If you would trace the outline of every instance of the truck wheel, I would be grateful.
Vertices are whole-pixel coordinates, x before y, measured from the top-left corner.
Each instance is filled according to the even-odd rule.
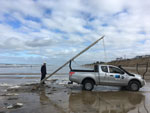
[[[131,81],[129,84],[129,90],[134,91],[138,91],[140,87],[140,86],[139,82],[135,81]]]
[[[86,90],[91,91],[94,87],[94,82],[91,80],[85,80],[83,83],[83,90]]]

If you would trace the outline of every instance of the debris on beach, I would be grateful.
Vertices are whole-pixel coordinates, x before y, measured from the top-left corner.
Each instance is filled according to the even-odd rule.
[[[5,83],[1,83],[0,86],[12,86],[9,84]]]
[[[21,87],[17,85],[15,86],[10,87],[10,90],[12,87],[12,89],[16,88],[20,88]]]
[[[0,95],[1,96],[18,96],[20,94],[14,93],[8,93]]]
[[[52,92],[48,92],[50,93],[46,93],[49,94],[54,94]]]
[[[14,109],[21,108],[23,105],[23,103],[18,103],[14,104],[7,106],[7,109]]]
[[[16,92],[31,92],[36,91],[32,89],[38,85],[39,84],[24,84],[26,85],[22,85],[18,87],[15,87],[7,89],[7,91]]]
[[[27,83],[23,85],[21,86],[38,86],[40,84],[38,83]]]
[[[12,97],[8,98],[8,100],[17,100],[19,98],[15,97]]]
[[[50,80],[49,81],[53,84],[54,82],[55,84],[58,79],[52,79]]]

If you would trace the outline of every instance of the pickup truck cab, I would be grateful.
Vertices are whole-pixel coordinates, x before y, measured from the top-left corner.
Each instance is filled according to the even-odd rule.
[[[94,85],[100,85],[115,86],[119,86],[127,89],[133,91],[137,91],[147,83],[145,81],[140,75],[136,74],[132,74],[128,72],[120,66],[119,67],[111,65],[95,65],[93,70],[76,70],[71,68],[71,64],[70,63],[70,67],[69,80],[72,82],[76,82],[74,83],[82,84],[84,90],[88,90],[91,91],[94,87]]]

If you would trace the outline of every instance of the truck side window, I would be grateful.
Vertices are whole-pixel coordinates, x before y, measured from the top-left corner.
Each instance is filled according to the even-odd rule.
[[[98,65],[94,65],[94,72],[99,72],[98,66],[99,67]]]
[[[115,73],[124,74],[124,72],[119,69],[118,68],[109,66],[110,73]]]
[[[107,66],[101,66],[101,70],[104,72],[108,72],[108,70]]]

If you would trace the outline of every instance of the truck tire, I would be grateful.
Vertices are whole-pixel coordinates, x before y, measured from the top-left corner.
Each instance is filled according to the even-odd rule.
[[[93,80],[88,79],[84,81],[83,84],[83,90],[91,91],[94,87],[94,84]]]
[[[129,90],[134,91],[138,91],[140,89],[140,85],[138,81],[131,81],[129,84]]]

